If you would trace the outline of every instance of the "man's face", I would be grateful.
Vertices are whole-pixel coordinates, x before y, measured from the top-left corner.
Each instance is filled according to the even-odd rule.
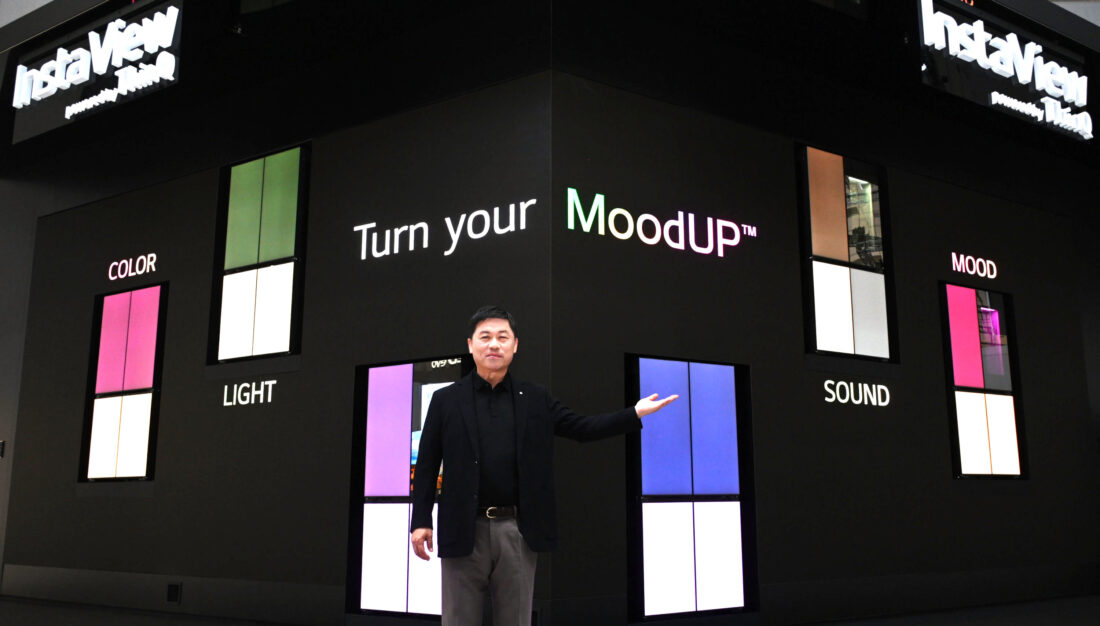
[[[514,335],[510,325],[506,319],[490,318],[480,322],[475,329],[473,336],[467,340],[469,351],[472,355],[479,373],[492,373],[496,372],[502,375],[506,372],[518,348],[518,340]]]

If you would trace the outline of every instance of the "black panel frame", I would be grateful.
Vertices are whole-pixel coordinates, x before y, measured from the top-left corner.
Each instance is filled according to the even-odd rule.
[[[806,353],[838,358],[876,363],[899,363],[901,359],[897,317],[896,288],[893,267],[892,225],[889,215],[889,186],[885,168],[848,157],[840,151],[801,144],[795,147],[797,164],[800,223],[800,240],[802,255],[802,290]],[[888,330],[889,354],[886,358],[818,349],[816,338],[816,304],[814,299],[813,266],[814,261],[865,271],[874,271],[854,263],[813,255],[812,240],[812,228],[806,151],[807,147],[814,147],[843,157],[845,175],[868,180],[878,186],[880,214],[883,234],[883,269],[880,273],[884,276]]]
[[[943,343],[944,377],[947,394],[947,409],[945,413],[950,438],[953,479],[961,480],[1027,481],[1030,477],[1027,443],[1020,379],[1017,335],[1015,323],[1016,318],[1013,297],[1007,293],[996,291],[1004,300],[1007,320],[1002,323],[1010,338],[1009,362],[1012,388],[1009,392],[998,390],[954,385],[953,361],[950,334],[949,312],[947,304],[946,287],[950,285],[982,291],[994,291],[983,285],[964,284],[966,281],[939,281],[937,288],[939,294]],[[959,446],[958,417],[954,397],[955,390],[1013,397],[1017,444],[1020,467],[1020,475],[998,474],[964,474],[961,467],[961,452]]]
[[[222,168],[219,183],[218,215],[216,223],[214,254],[211,285],[211,301],[207,356],[207,365],[215,365],[248,362],[301,354],[305,282],[309,187],[312,157],[312,143],[306,142],[299,144],[292,144],[235,162]],[[293,256],[259,263],[229,270],[224,269],[229,202],[231,171],[236,166],[295,148],[300,148],[296,226],[295,252]],[[289,349],[284,352],[268,353],[225,359],[218,359],[220,330],[223,278],[232,274],[287,263],[294,262],[294,277],[290,328]]]
[[[625,498],[628,539],[627,569],[628,573],[628,616],[631,622],[659,623],[693,617],[742,614],[759,610],[759,589],[755,490],[752,436],[751,393],[750,367],[746,364],[645,354],[624,354],[625,400],[631,406],[641,397],[639,360],[645,358],[733,366],[735,379],[740,493],[735,496],[726,495],[645,497],[641,495],[641,433],[628,434],[625,439],[626,459],[626,481]],[[642,504],[647,501],[677,502],[682,501],[737,501],[741,502],[742,576],[745,603],[743,607],[649,616],[644,616],[644,589],[642,535]]]
[[[461,376],[465,375],[474,370],[474,365],[471,355],[467,353],[359,365],[355,367],[354,410],[352,417],[351,472],[349,503],[348,549],[345,592],[345,613],[349,615],[388,616],[412,625],[417,620],[440,621],[439,617],[426,614],[363,609],[359,605],[360,591],[362,584],[362,550],[363,504],[370,502],[412,503],[412,496],[364,496],[366,437],[366,415],[369,389],[368,384],[369,371],[374,368],[447,359],[460,359]]]
[[[155,476],[155,467],[161,391],[161,381],[165,343],[169,281],[136,285],[95,296],[95,301],[89,352],[87,384],[85,395],[86,402],[77,475],[77,481],[81,483],[138,482],[152,481]],[[89,478],[87,474],[90,451],[90,442],[94,405],[96,398],[131,395],[137,390],[95,394],[104,298],[109,296],[143,289],[155,286],[161,287],[158,309],[158,322],[152,387],[147,390],[152,393],[146,475],[139,477],[119,477]]]

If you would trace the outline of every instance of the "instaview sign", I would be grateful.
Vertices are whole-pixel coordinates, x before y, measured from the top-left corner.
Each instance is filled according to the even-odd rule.
[[[13,139],[14,143],[48,131],[114,104],[132,99],[177,81],[181,22],[180,1],[124,14],[117,14],[107,21],[68,36],[60,46],[51,44],[20,57],[15,73],[11,106],[15,109]]]
[[[1083,140],[1092,140],[1094,123],[1086,108],[1088,101],[1088,79],[1081,60],[1071,53],[1048,43],[1040,43],[1033,37],[983,11],[958,2],[938,2],[934,0],[920,0],[922,75],[924,83],[996,109],[1029,119],[1050,129],[1069,134]]]

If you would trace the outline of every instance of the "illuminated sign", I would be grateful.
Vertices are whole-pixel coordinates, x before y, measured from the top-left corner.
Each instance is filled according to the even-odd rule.
[[[996,278],[999,269],[994,261],[968,255],[958,254],[952,251],[951,258],[953,271],[990,279]]]
[[[653,246],[661,242],[675,250],[684,251],[690,248],[693,252],[704,255],[715,254],[719,257],[724,257],[727,248],[738,246],[743,237],[756,238],[758,229],[753,225],[739,224],[729,220],[706,217],[705,223],[692,212],[677,211],[676,216],[663,222],[652,214],[643,213],[636,218],[625,208],[616,208],[606,211],[606,200],[603,194],[595,194],[587,210],[577,189],[567,188],[567,229],[574,230],[579,226],[583,232],[590,233],[594,230],[597,235],[602,236],[609,232],[614,237],[621,240],[627,240],[635,236],[644,244]]]
[[[272,403],[273,389],[278,380],[264,380],[266,381],[248,382],[224,385],[223,392],[223,406],[242,406],[252,404]]]
[[[842,404],[863,405],[882,407],[889,405],[891,398],[889,388],[881,384],[858,383],[847,381],[837,381],[829,379],[824,382],[825,402]]]
[[[108,278],[113,281],[120,279],[138,276],[156,271],[157,254],[153,253],[148,253],[135,258],[123,259],[111,262],[108,267]]]
[[[538,202],[536,198],[517,203],[510,203],[504,212],[499,205],[493,209],[491,214],[486,208],[460,214],[457,218],[446,217],[444,223],[448,236],[449,244],[442,256],[451,256],[463,238],[474,240],[482,239],[489,235],[501,235],[526,229],[528,210]],[[421,221],[416,223],[378,230],[376,222],[365,223],[354,226],[352,230],[360,235],[360,260],[371,258],[381,258],[386,256],[426,249],[430,247],[429,223]]]
[[[1088,77],[1080,70],[1084,63],[1074,60],[1071,54],[1026,39],[982,11],[970,9],[975,14],[964,13],[958,3],[942,5],[931,0],[920,0],[920,15],[924,82],[979,103],[1011,112],[1085,140],[1093,139],[1092,116],[1084,109],[1088,100]]]
[[[16,68],[11,106],[17,110],[14,140],[18,141],[57,127],[77,116],[101,107],[126,100],[158,87],[175,82],[177,78],[181,18],[180,2],[157,9],[117,17],[66,40],[63,44],[21,60]]]

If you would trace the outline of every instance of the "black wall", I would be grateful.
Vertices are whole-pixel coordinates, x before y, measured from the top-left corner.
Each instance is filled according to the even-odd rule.
[[[554,82],[553,388],[566,398],[597,398],[591,408],[615,403],[624,352],[748,364],[751,370],[760,594],[765,620],[777,623],[1085,592],[1094,588],[1098,546],[1087,530],[1100,511],[1085,495],[1097,487],[1097,458],[1084,389],[1083,352],[1076,340],[1080,312],[1074,270],[1066,268],[1065,241],[1041,233],[1073,231],[1073,220],[894,168],[887,168],[884,193],[890,217],[898,362],[879,363],[805,353],[803,325],[801,229],[795,143],[731,123],[559,74]],[[1010,293],[1015,304],[1020,387],[1016,396],[1026,435],[1021,447],[1028,460],[1026,481],[954,480],[951,459],[951,393],[946,384],[940,297],[941,281]],[[600,565],[601,550],[625,554],[625,536],[609,541],[591,527],[624,523],[615,507],[597,521],[586,514],[600,493],[621,493],[622,445],[604,442],[590,446],[562,445],[558,467],[600,467],[562,480],[577,492],[577,507],[563,506],[570,548],[555,556],[555,589],[580,616],[599,604],[595,596],[623,591],[623,557],[616,558],[614,585]],[[744,238],[721,259],[566,228],[566,187],[578,187],[586,204],[596,192],[605,194],[608,212],[614,206],[668,220],[680,209],[757,226],[757,239]],[[887,408],[826,403],[822,383],[827,379],[880,383],[889,386],[892,398]],[[1001,272],[993,281],[963,275],[951,270],[951,252],[965,252],[997,260]],[[1048,523],[1067,532],[1047,533]]]
[[[277,621],[340,624],[344,611],[356,366],[462,353],[465,318],[480,304],[498,302],[516,312],[521,325],[516,374],[545,383],[567,404],[590,413],[624,404],[624,353],[745,364],[751,375],[757,568],[746,579],[759,590],[759,611],[717,621],[789,623],[1100,591],[1099,448],[1088,390],[1097,385],[1093,191],[1096,151],[921,87],[917,75],[896,70],[914,60],[914,13],[876,5],[866,22],[794,1],[700,9],[698,13],[616,12],[558,3],[526,9],[486,8],[472,14],[409,8],[324,8],[301,2],[246,19],[243,39],[227,30],[237,16],[213,5],[190,2],[184,53],[196,61],[180,85],[0,153],[0,186],[12,200],[48,216],[38,220],[4,561],[5,594]],[[205,364],[215,272],[219,167],[302,141],[312,144],[301,355],[221,366]],[[806,143],[882,166],[891,228],[897,360],[883,364],[806,353],[798,153]],[[77,483],[96,295],[155,282],[169,283],[155,478],[142,483]],[[1025,480],[954,480],[940,291],[943,281],[1004,292],[1013,298]],[[583,445],[562,441],[556,452],[562,549],[540,560],[536,604],[547,623],[617,623],[625,620],[627,583],[626,442],[615,439]],[[757,228],[721,258],[566,228],[569,186],[587,203],[604,193],[607,205],[665,220],[684,210]],[[533,200],[525,230],[460,242],[452,255],[445,219]],[[429,248],[361,261],[358,225],[375,221],[377,230],[422,222],[430,225]],[[894,398],[887,408],[825,404],[822,383],[827,378],[886,384]],[[223,408],[224,384],[278,379],[272,404]],[[365,78],[329,101],[299,87],[344,76],[334,59],[355,52]],[[158,253],[157,273],[121,282],[107,280],[108,263],[147,252]],[[951,272],[951,251],[995,259],[1001,272],[992,282]],[[183,604],[164,604],[165,583],[184,582]],[[784,39],[761,26],[785,23]],[[770,69],[746,82],[745,67]]]
[[[21,411],[21,446],[43,453],[21,455],[12,502],[8,585],[24,584],[12,565],[71,570],[102,570],[192,578],[246,580],[341,589],[345,573],[355,365],[462,352],[465,318],[482,302],[501,301],[516,310],[532,340],[519,369],[545,380],[547,348],[534,338],[547,335],[548,135],[549,83],[544,79],[522,81],[313,142],[302,355],[222,365],[205,365],[218,209],[218,172],[210,171],[42,219],[38,236]],[[84,408],[94,295],[166,280],[169,286],[155,477],[146,482],[76,484]],[[525,230],[460,242],[451,256],[444,218],[531,200]],[[382,228],[428,221],[430,247],[363,261],[356,225],[375,221]],[[271,404],[223,407],[224,384],[277,379]],[[156,251],[157,272],[124,281],[107,281],[109,262]],[[250,598],[221,611],[265,610]],[[330,617],[343,609],[341,603],[326,607]],[[148,607],[154,598],[135,597],[132,601]]]

